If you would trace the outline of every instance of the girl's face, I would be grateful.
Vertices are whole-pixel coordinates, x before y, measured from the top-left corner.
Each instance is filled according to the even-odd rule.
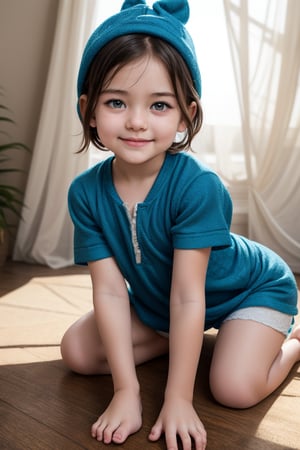
[[[181,114],[174,90],[167,71],[161,61],[154,57],[147,57],[132,62],[123,67],[105,86],[99,97],[90,126],[95,127],[102,143],[115,154],[116,160],[123,161],[129,164],[143,164],[153,160],[163,161],[165,153],[174,141],[176,133],[184,131],[186,127]],[[81,106],[83,114],[86,102],[86,96],[81,96]],[[190,109],[192,115],[196,106],[191,104]]]

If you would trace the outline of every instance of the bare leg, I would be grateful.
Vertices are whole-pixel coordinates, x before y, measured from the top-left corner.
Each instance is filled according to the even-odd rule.
[[[289,338],[284,342],[285,336],[271,328],[254,321],[236,319],[224,323],[219,331],[212,362],[210,376],[210,383],[212,392],[217,401],[227,406],[235,408],[246,408],[255,405],[270,394],[284,381],[294,364],[300,360],[300,326],[296,327]]]
[[[104,350],[97,327],[93,311],[91,311],[76,322],[69,328],[62,339],[61,348],[62,357],[67,366],[72,370],[81,374],[106,374],[111,372],[107,363]],[[91,430],[92,436],[105,443],[115,442],[119,444],[125,441],[129,434],[136,432],[141,426],[141,406],[139,392],[120,391],[115,393],[113,398],[108,407],[93,425]],[[168,352],[168,340],[160,336],[156,332],[142,324],[132,310],[132,340],[135,362],[139,364]]]
[[[99,374],[109,374],[110,370],[107,363],[104,351],[96,323],[93,311],[91,311],[75,322],[68,330],[63,337],[61,344],[61,354],[66,365],[75,372],[86,375]],[[137,365],[168,352],[168,340],[161,336],[153,330],[142,323],[132,309],[132,342],[134,350],[135,361]]]

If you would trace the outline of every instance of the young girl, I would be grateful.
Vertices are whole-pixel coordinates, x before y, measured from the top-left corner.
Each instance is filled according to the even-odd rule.
[[[162,408],[149,436],[150,441],[157,441],[164,432],[168,450],[176,450],[178,436],[184,450],[190,450],[193,444],[197,450],[206,448],[206,432],[193,406],[193,390],[204,330],[213,327],[219,329],[210,371],[210,386],[215,399],[224,405],[235,408],[247,408],[261,401],[281,384],[294,364],[300,359],[300,327],[296,328],[285,341],[297,310],[297,291],[294,278],[286,264],[274,253],[261,245],[230,233],[232,206],[228,192],[216,174],[185,152],[201,126],[202,116],[200,103],[201,81],[193,44],[184,26],[190,13],[185,0],[159,1],[150,8],[142,1],[126,0],[120,13],[110,18],[93,33],[83,54],[78,81],[78,109],[84,132],[82,152],[92,143],[101,150],[112,150],[113,155],[77,177],[70,187],[69,206],[75,229],[75,263],[88,264],[92,280],[94,309],[72,325],[63,337],[61,348],[63,359],[72,370],[82,374],[112,374],[114,394],[109,406],[92,426],[92,436],[106,444],[123,442],[142,425],[142,409],[135,366],[169,351],[169,369]]]

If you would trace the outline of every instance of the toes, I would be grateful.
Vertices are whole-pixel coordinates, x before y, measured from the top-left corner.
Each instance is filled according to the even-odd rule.
[[[126,420],[122,422],[118,420],[108,423],[100,417],[93,425],[91,429],[91,433],[92,437],[97,439],[97,440],[106,444],[111,444],[109,443],[121,444],[127,440],[128,436],[136,432],[141,428],[142,422],[141,418],[132,423],[130,421]]]
[[[127,438],[129,436],[129,432],[124,429],[124,426],[121,425],[118,429],[114,431],[112,438],[112,441],[117,444],[123,443]]]
[[[123,443],[128,437],[130,435],[137,432],[141,427],[142,424],[141,421],[137,421],[136,423],[132,424],[128,423],[128,421],[124,421],[117,427],[113,433],[112,437],[112,441],[117,444]]]
[[[91,429],[91,433],[92,437],[98,439],[96,440],[102,441],[103,437],[103,431],[104,427],[105,426],[101,425],[100,418],[92,425]]]
[[[110,444],[112,441],[112,435],[113,431],[108,427],[103,431],[103,439],[101,439],[103,443],[108,444]]]
[[[112,434],[112,442],[114,442],[116,444],[122,444],[127,439],[129,435],[136,432],[138,430],[134,429],[130,429],[128,424],[125,422],[119,425]]]

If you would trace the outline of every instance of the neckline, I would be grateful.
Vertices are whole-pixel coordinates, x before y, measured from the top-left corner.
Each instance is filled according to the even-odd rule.
[[[163,163],[144,201],[139,203],[139,205],[146,205],[152,201],[160,194],[162,187],[165,183],[168,177],[167,175],[170,167],[172,163],[172,158],[176,155],[173,155],[167,152]],[[123,205],[124,203],[117,191],[114,184],[113,180],[112,171],[112,167],[114,156],[111,156],[105,160],[106,165],[105,176],[105,184],[113,198]]]

